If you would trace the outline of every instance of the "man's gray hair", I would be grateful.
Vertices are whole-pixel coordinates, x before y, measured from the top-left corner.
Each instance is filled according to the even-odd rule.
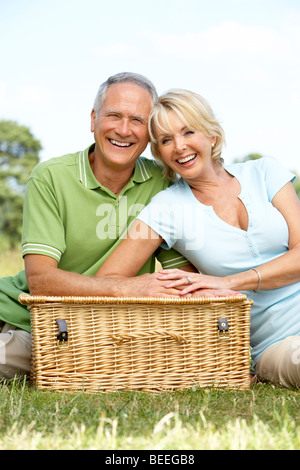
[[[142,75],[136,73],[126,72],[122,72],[109,77],[106,81],[101,84],[95,99],[93,108],[97,117],[106,96],[106,93],[109,87],[114,84],[129,82],[133,83],[143,88],[148,91],[152,98],[152,106],[156,103],[158,99],[157,91],[151,81]]]

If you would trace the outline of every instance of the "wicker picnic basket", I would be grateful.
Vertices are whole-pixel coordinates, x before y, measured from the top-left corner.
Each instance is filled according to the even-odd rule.
[[[250,309],[253,302],[243,295],[218,298],[133,298],[99,297],[46,297],[21,294],[18,300],[29,307],[31,317],[32,349],[31,379],[39,389],[48,388],[59,391],[85,391],[90,393],[123,390],[134,390],[155,391],[184,389],[195,386],[204,387],[209,386],[248,389],[250,385],[249,376],[249,351]]]

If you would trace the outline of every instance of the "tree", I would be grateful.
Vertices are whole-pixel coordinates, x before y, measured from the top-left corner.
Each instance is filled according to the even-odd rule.
[[[244,162],[248,160],[255,160],[263,157],[262,156],[262,155],[255,153],[253,154],[249,154],[244,157],[240,159],[235,159],[234,162]],[[297,173],[296,171],[291,170],[293,174],[294,173],[296,177],[296,178],[294,182],[294,187],[297,194],[300,199],[300,177]]]
[[[35,139],[28,127],[20,125],[13,121],[2,120],[0,123],[0,252],[2,247],[12,248],[21,242],[23,204],[26,184],[32,170],[39,160],[39,152],[42,148],[39,140]]]

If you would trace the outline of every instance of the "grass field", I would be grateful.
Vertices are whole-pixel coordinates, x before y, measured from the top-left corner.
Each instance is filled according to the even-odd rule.
[[[299,395],[298,391],[290,391],[264,384],[256,384],[248,391],[221,390],[215,389],[198,389],[155,394],[140,392],[119,392],[95,395],[82,393],[72,394],[38,390],[21,380],[14,380],[1,386],[0,391],[1,416],[0,421],[0,449],[53,449],[77,450],[84,449],[126,450],[156,449],[163,450],[293,450],[300,449]]]
[[[253,384],[250,390],[243,391],[212,388],[204,389],[197,388],[181,391],[155,394],[140,392],[119,392],[95,395],[82,393],[72,394],[38,390],[27,381],[22,379],[16,379],[0,384],[0,450],[41,449],[64,449],[69,450],[92,449],[117,450],[248,450],[300,450],[300,391],[284,389],[267,384]],[[0,256],[0,276],[13,274],[23,268],[19,253],[8,253]]]

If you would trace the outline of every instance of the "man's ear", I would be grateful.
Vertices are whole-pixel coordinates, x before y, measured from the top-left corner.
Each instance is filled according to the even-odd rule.
[[[93,110],[92,108],[91,115],[91,132],[94,132],[95,128],[94,123],[95,125],[96,115],[94,108]]]

